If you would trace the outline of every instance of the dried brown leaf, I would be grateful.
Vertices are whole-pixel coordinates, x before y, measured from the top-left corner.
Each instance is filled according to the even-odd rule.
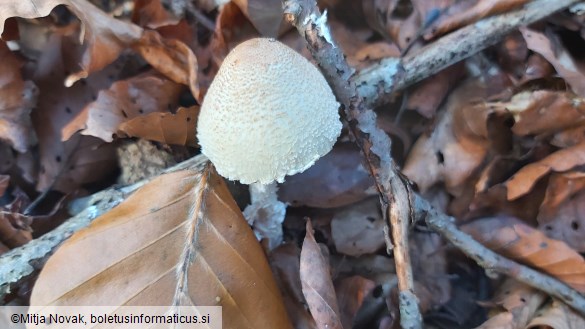
[[[140,38],[142,31],[140,27],[113,18],[96,7],[88,1],[80,0],[64,0],[36,1],[28,0],[15,2],[8,0],[1,0],[0,5],[0,34],[3,30],[4,21],[10,17],[35,18],[47,16],[53,8],[59,5],[65,5],[78,17],[85,27],[82,37],[87,43],[87,47],[81,60],[81,70],[68,76],[68,85],[72,85],[77,80],[88,77],[91,73],[102,69],[114,61],[125,48],[129,44]]]
[[[291,320],[295,329],[317,329],[315,321],[309,312],[306,306],[306,302],[302,290],[302,286],[300,276],[300,248],[295,244],[289,243],[285,243],[270,252],[270,263],[277,280],[281,292],[283,296],[284,302]]]
[[[87,104],[93,101],[97,94],[97,90],[107,88],[118,71],[115,66],[111,66],[91,76],[82,83],[78,83],[69,88],[55,81],[63,81],[67,73],[72,71],[72,66],[76,66],[76,46],[77,42],[73,36],[62,36],[56,33],[51,36],[47,45],[38,61],[37,69],[34,75],[34,82],[38,85],[40,90],[37,110],[33,112],[32,117],[35,130],[39,138],[39,151],[40,159],[35,159],[40,167],[37,182],[37,189],[42,190],[50,188],[65,192],[73,191],[83,184],[98,181],[111,174],[116,165],[114,146],[93,137],[76,135],[65,142],[62,141],[62,130],[83,108]]]
[[[575,146],[560,150],[551,154],[543,159],[527,165],[520,169],[517,173],[504,183],[507,189],[507,196],[508,200],[514,200],[522,196],[531,191],[531,190],[539,179],[551,172],[566,172],[578,166],[585,164],[585,142]]]
[[[528,48],[544,57],[549,62],[553,65],[559,75],[566,80],[576,94],[585,97],[585,62],[572,56],[560,41],[556,35],[542,33],[536,30],[525,27],[520,29],[527,43]]]
[[[403,171],[412,181],[416,182],[421,191],[426,191],[436,183],[445,182],[448,192],[455,196],[460,196],[464,187],[466,180],[471,177],[482,163],[488,151],[492,145],[491,133],[488,129],[488,123],[492,117],[507,114],[507,110],[502,106],[489,106],[482,100],[486,93],[485,86],[475,81],[470,80],[457,88],[450,96],[445,106],[446,108],[436,127],[430,135],[422,135],[415,144],[406,161]],[[506,132],[507,128],[499,130],[496,135],[503,136]]]
[[[567,198],[562,200],[550,199],[545,198],[545,202],[550,201],[547,205],[544,202],[538,215],[539,228],[549,237],[566,242],[572,248],[580,252],[585,252],[585,238],[583,240],[585,228],[585,190],[582,188],[585,183],[583,177],[576,180],[570,180],[565,184],[555,185],[559,188],[565,187],[567,189],[559,193],[560,196],[566,196]],[[574,184],[580,189],[577,191],[571,191]],[[561,202],[558,204],[554,203]]]
[[[529,91],[520,93],[512,97],[511,101],[504,103],[498,103],[505,106],[515,117],[516,122],[512,129],[514,133],[521,136],[530,135],[553,134],[566,129],[582,125],[585,121],[585,100],[569,92],[563,92],[543,90]]]
[[[36,143],[36,136],[32,127],[30,116],[31,110],[36,104],[38,91],[35,85],[30,81],[23,81],[20,71],[25,62],[12,53],[3,41],[0,41],[0,140],[8,141],[14,149],[20,152],[26,152],[28,148]]]
[[[300,263],[300,274],[302,285],[302,290],[312,315],[316,322],[319,329],[343,329],[339,315],[340,314],[336,296],[332,281],[328,262],[323,256],[320,248],[313,235],[313,228],[309,219],[306,228],[306,235],[301,252]]]
[[[557,300],[553,300],[548,306],[540,311],[537,317],[533,318],[525,329],[538,328],[544,327],[554,329],[576,329],[585,327],[585,318],[580,314],[563,303]]]
[[[145,60],[157,70],[175,82],[189,86],[194,96],[199,99],[199,89],[197,81],[197,75],[199,70],[197,60],[191,49],[179,40],[171,39],[164,39],[155,31],[144,30],[138,26],[112,17],[85,0],[56,0],[44,1],[40,4],[33,0],[20,1],[17,5],[9,0],[1,0],[0,5],[0,35],[3,30],[3,23],[10,17],[36,18],[48,15],[53,8],[59,5],[66,5],[80,20],[84,26],[81,36],[85,42],[86,48],[81,59],[81,70],[69,75],[65,81],[67,86],[71,86],[77,81],[87,77],[91,74],[104,68],[116,60],[124,49],[131,47],[143,56]]]
[[[14,248],[23,245],[32,240],[32,231],[29,225],[31,224],[32,220],[30,217],[20,214],[12,212],[0,210],[0,242],[10,248]]]
[[[499,309],[496,313],[491,315],[489,319],[476,329],[509,329],[524,328],[534,316],[536,312],[546,300],[546,295],[538,290],[520,283],[511,279],[507,279],[498,289],[494,297],[490,303]]]
[[[371,280],[356,275],[336,281],[335,285],[337,293],[338,301],[341,313],[342,322],[345,328],[352,328],[353,321],[356,315],[362,306],[366,297],[373,291],[377,284]]]
[[[172,306],[174,301],[179,305],[222,305],[223,328],[291,328],[281,298],[262,250],[222,180],[210,168],[210,164],[204,163],[196,170],[186,170],[160,176],[136,192],[120,205],[97,219],[87,228],[77,233],[64,243],[48,261],[36,282],[31,299],[31,305],[107,305],[112,306],[149,305]]]
[[[191,49],[182,42],[176,39],[165,39],[158,33],[154,31],[145,30],[141,38],[134,43],[132,47],[138,53],[151,65],[158,71],[170,79],[178,83],[188,86],[196,99],[200,101],[203,99],[200,93],[198,82],[199,67],[197,59]]]
[[[452,14],[448,12],[435,23],[437,24],[433,24],[431,29],[432,33],[425,37],[430,38],[436,37],[457,29],[486,17],[496,14],[509,11],[521,6],[530,1],[528,0],[478,0],[474,5],[464,10],[454,10],[457,12]],[[463,1],[465,2],[470,3],[470,1]]]
[[[100,91],[95,101],[89,104],[72,120],[62,129],[62,139],[67,140],[78,131],[83,135],[98,137],[107,142],[111,142],[120,125],[123,123],[146,114],[174,110],[178,105],[178,100],[182,87],[172,81],[154,74],[144,74],[125,80],[120,80],[112,84],[109,89]]]
[[[548,238],[541,232],[512,217],[495,217],[477,220],[469,224],[464,225],[462,229],[491,249],[505,256],[541,270],[559,279],[580,292],[585,292],[585,261],[581,255],[561,241]]]
[[[160,0],[134,0],[134,8],[132,14],[132,22],[142,27],[146,27],[152,29],[156,29],[163,26],[174,25],[180,21],[166,10],[163,6]]]
[[[131,119],[122,123],[118,127],[119,135],[126,135],[130,137],[138,137],[153,141],[174,145],[197,146],[195,135],[196,122],[199,111],[199,106],[194,106],[187,108],[180,107],[175,114],[169,112],[157,113],[153,113]]]

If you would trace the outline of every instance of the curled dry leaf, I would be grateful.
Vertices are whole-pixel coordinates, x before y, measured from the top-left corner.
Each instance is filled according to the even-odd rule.
[[[332,281],[328,262],[323,255],[319,246],[315,240],[311,223],[309,219],[306,228],[307,231],[301,252],[300,263],[300,275],[302,286],[302,290],[312,315],[316,322],[319,329],[343,329],[336,295]]]
[[[38,278],[31,297],[31,305],[43,306],[54,305],[92,305],[111,306],[113,311],[119,306],[143,305],[162,306],[218,305],[222,307],[224,329],[244,328],[291,328],[278,290],[263,252],[220,177],[211,170],[209,163],[203,162],[197,168],[159,176],[136,192],[120,205],[97,219],[87,228],[75,234],[61,246],[48,261]]]
[[[164,8],[160,0],[134,0],[134,7],[132,13],[132,22],[142,27],[146,27],[152,29],[156,29],[163,26],[174,25],[179,23],[179,19],[175,17]]]
[[[317,329],[315,321],[307,309],[305,298],[302,291],[302,286],[300,276],[300,249],[296,244],[290,243],[285,243],[270,252],[270,263],[277,280],[280,290],[283,295],[284,302],[290,318],[295,329]]]
[[[581,144],[554,152],[540,161],[536,161],[523,167],[507,181],[503,184],[507,189],[507,196],[508,200],[514,200],[530,192],[538,180],[551,172],[566,172],[578,166],[585,164],[585,142]]]
[[[65,81],[67,86],[72,86],[75,82],[101,70],[116,60],[125,49],[131,47],[157,70],[175,82],[189,86],[194,96],[199,99],[199,88],[197,83],[198,65],[194,54],[185,44],[178,40],[169,40],[161,38],[157,32],[145,30],[136,25],[113,18],[85,0],[57,0],[43,1],[42,4],[29,0],[15,2],[7,0],[2,0],[0,7],[0,34],[2,33],[5,20],[12,17],[34,18],[47,16],[53,8],[59,5],[66,5],[80,20],[84,25],[82,37],[86,44],[86,48],[81,59],[81,71],[69,75]]]
[[[23,245],[32,240],[32,231],[29,225],[30,225],[32,221],[31,217],[25,216],[14,212],[6,211],[0,209],[0,243],[10,248],[14,248]]]
[[[530,1],[531,0],[478,0],[474,5],[464,10],[457,10],[457,13],[452,14],[448,12],[429,28],[432,32],[424,37],[430,39],[460,28],[486,17],[496,14],[510,11]],[[463,4],[460,6],[467,6],[467,4]],[[469,3],[469,1],[463,1],[465,2]]]
[[[567,193],[571,190],[573,184],[580,187],[579,192],[574,194],[568,194],[566,199],[552,209],[547,208],[558,201],[545,198],[545,202],[550,201],[546,205],[543,201],[543,207],[539,213],[537,219],[539,223],[539,228],[543,231],[551,238],[564,241],[571,247],[580,252],[585,252],[585,238],[583,240],[585,228],[585,190],[582,189],[585,184],[583,177],[578,179],[556,185],[559,189],[565,187]],[[562,192],[558,194],[562,195]]]
[[[528,91],[517,94],[511,98],[509,102],[501,103],[497,103],[505,106],[514,116],[516,121],[512,129],[515,134],[522,136],[529,135],[554,134],[563,130],[577,126],[582,126],[585,121],[585,99],[577,96],[569,92],[564,92],[544,90]]]
[[[450,96],[447,102],[445,111],[430,136],[422,135],[415,144],[406,161],[403,171],[412,181],[416,182],[420,190],[424,192],[437,183],[444,182],[449,193],[456,196],[460,196],[465,182],[480,166],[492,144],[488,124],[492,118],[501,115],[505,116],[509,112],[502,106],[490,106],[483,101],[486,91],[485,86],[470,80],[457,88]],[[505,128],[500,128],[497,135],[501,136],[506,133]]]
[[[525,329],[539,328],[564,329],[570,329],[585,328],[585,318],[580,314],[563,303],[557,300],[553,300],[549,305],[540,311],[537,317],[533,318]]]
[[[28,148],[36,143],[36,137],[32,125],[30,117],[31,110],[36,104],[38,91],[35,85],[30,81],[23,81],[20,71],[24,63],[13,53],[9,49],[3,41],[0,41],[0,140],[8,141],[14,149],[20,152],[26,152]]]
[[[176,108],[182,87],[174,82],[155,74],[144,74],[125,80],[121,80],[112,84],[109,89],[100,91],[95,101],[89,104],[72,120],[62,130],[63,140],[67,140],[78,131],[83,135],[87,135],[97,137],[107,142],[112,142],[114,135],[118,130],[121,124],[145,114],[172,110]]]
[[[91,76],[83,83],[79,83],[69,88],[54,81],[63,81],[68,71],[72,71],[72,66],[76,65],[75,61],[78,41],[72,36],[65,36],[55,33],[49,39],[47,46],[38,61],[37,69],[34,75],[34,82],[38,85],[40,90],[37,110],[32,113],[32,120],[39,139],[39,150],[40,160],[34,159],[39,162],[40,169],[38,173],[37,190],[45,190],[51,188],[64,192],[68,192],[78,189],[80,185],[101,180],[110,174],[115,169],[116,163],[114,146],[93,137],[76,135],[64,143],[61,139],[62,129],[80,112],[85,105],[93,101],[97,94],[97,90],[107,88],[111,82],[110,75],[115,76],[119,71],[114,64]]]
[[[372,192],[374,183],[372,179],[362,165],[362,158],[358,148],[353,145],[345,143],[336,145],[333,150],[321,158],[312,166],[304,172],[289,177],[280,185],[278,193],[280,199],[294,206],[307,206],[319,208],[332,208],[344,206],[360,201],[377,192]]]
[[[507,279],[498,289],[491,303],[498,308],[495,314],[491,315],[489,319],[476,329],[509,329],[524,328],[534,316],[536,312],[546,300],[546,295],[538,290],[520,283],[511,279]]]
[[[563,45],[557,36],[552,34],[545,34],[526,27],[520,28],[529,49],[541,55],[553,65],[559,75],[570,85],[574,92],[585,98],[585,62],[573,57]]]
[[[470,234],[476,239],[491,249],[505,256],[541,270],[559,279],[580,292],[585,292],[585,261],[581,255],[561,241],[548,238],[541,232],[512,217],[495,217],[491,218],[484,218],[462,226],[462,230]]]
[[[153,141],[174,145],[197,146],[195,134],[196,121],[199,113],[199,106],[194,106],[187,108],[180,107],[176,113],[165,112],[161,113],[153,113],[131,119],[122,123],[118,127],[119,135],[125,135],[129,137],[138,137]]]
[[[81,62],[82,70],[72,74],[68,77],[68,85],[72,85],[77,80],[88,77],[91,73],[102,69],[115,60],[127,45],[139,39],[142,32],[140,27],[113,18],[96,7],[88,1],[82,0],[53,0],[40,2],[29,0],[15,2],[7,0],[2,0],[0,15],[0,35],[3,30],[4,22],[11,17],[34,18],[47,16],[53,8],[59,5],[65,5],[78,17],[85,26],[84,33],[81,37],[88,43]]]

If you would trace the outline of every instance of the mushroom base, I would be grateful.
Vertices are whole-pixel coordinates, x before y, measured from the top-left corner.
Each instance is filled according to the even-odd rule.
[[[283,239],[283,235],[282,224],[284,220],[286,212],[286,204],[277,200],[277,186],[275,182],[269,184],[252,183],[249,187],[251,200],[251,204],[246,207],[243,212],[244,216],[253,229],[256,236],[259,240],[268,239],[268,246],[271,251],[282,243]]]

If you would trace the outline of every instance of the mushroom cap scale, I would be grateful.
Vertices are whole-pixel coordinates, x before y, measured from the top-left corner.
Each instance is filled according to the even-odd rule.
[[[219,174],[231,180],[237,180],[245,184],[257,183],[266,184],[276,181],[283,182],[285,176],[299,173],[307,169],[319,158],[329,152],[340,134],[341,128],[338,111],[339,106],[328,84],[317,68],[303,57],[283,44],[273,39],[258,38],[246,41],[232,50],[224,60],[204,99],[198,121],[197,134],[202,151],[214,164]]]

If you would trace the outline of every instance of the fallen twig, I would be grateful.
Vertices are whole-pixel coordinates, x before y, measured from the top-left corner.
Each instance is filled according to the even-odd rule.
[[[469,235],[459,230],[455,224],[455,219],[434,209],[425,199],[417,195],[414,201],[415,219],[420,221],[425,220],[428,226],[435,231],[439,233],[468,256],[474,260],[484,269],[507,275],[517,280],[542,291],[561,300],[585,316],[585,297],[575,290],[565,284],[554,278],[501,256],[483,246]]]
[[[502,40],[507,34],[521,26],[528,25],[539,20],[582,1],[583,0],[534,0],[518,10],[484,19],[460,29],[437,40],[425,47],[403,58],[399,61],[394,58],[383,59],[379,64],[373,65],[361,71],[355,78],[359,94],[370,107],[384,103],[392,93],[403,89],[432,75],[437,73],[443,69],[473,55]]]
[[[412,277],[407,250],[396,250],[403,247],[397,242],[405,242],[406,232],[401,230],[406,223],[408,209],[415,212],[414,220],[425,220],[432,229],[441,234],[484,268],[508,275],[558,298],[585,315],[585,297],[559,281],[494,253],[457,228],[454,223],[454,219],[432,208],[428,202],[416,194],[414,203],[407,183],[402,178],[390,156],[390,139],[375,127],[375,114],[366,107],[376,102],[381,94],[390,93],[430,76],[445,67],[477,52],[486,47],[479,48],[479,39],[492,44],[498,41],[504,34],[521,25],[532,22],[571,5],[579,1],[559,0],[554,5],[548,1],[536,0],[519,12],[503,15],[474,24],[473,28],[486,33],[484,28],[491,25],[492,37],[482,35],[480,39],[475,33],[463,38],[464,33],[452,35],[438,41],[439,45],[427,47],[400,62],[396,59],[388,59],[356,76],[345,60],[341,51],[334,43],[325,21],[325,16],[321,16],[313,0],[284,1],[285,13],[306,40],[310,50],[339,99],[343,103],[345,114],[355,138],[365,156],[370,171],[376,180],[376,185],[380,193],[383,210],[390,206],[389,216],[393,226],[394,250],[401,293],[401,317],[412,315],[406,305],[409,301],[416,300],[415,296],[410,297]],[[453,44],[478,45],[472,50],[452,52]],[[412,328],[418,321],[408,317],[407,323],[401,323],[403,328]],[[369,83],[371,88],[364,87],[365,80]],[[468,37],[476,40],[465,41]],[[356,88],[356,83],[363,83]]]
[[[81,207],[80,212],[52,231],[22,246],[15,248],[0,256],[0,301],[15,287],[29,276],[43,267],[49,256],[55,252],[57,247],[77,231],[87,226],[95,219],[124,201],[127,197],[155,176],[135,184],[124,187],[112,187],[85,198],[85,205]],[[203,155],[199,155],[166,170],[165,172],[172,172],[192,168],[198,168],[208,161]]]
[[[407,182],[398,172],[390,155],[390,138],[376,126],[376,115],[361,99],[353,79],[355,70],[349,66],[342,52],[333,39],[326,21],[326,16],[321,14],[314,0],[289,0],[283,2],[286,19],[294,25],[307,42],[311,54],[317,61],[339,100],[343,105],[345,118],[356,141],[364,155],[370,172],[375,179],[387,228],[386,231],[391,231],[392,244],[387,246],[389,251],[393,249],[398,279],[400,318],[402,328],[422,328],[422,318],[418,306],[418,300],[414,293],[412,271],[408,249],[408,228],[411,216],[411,190]]]

